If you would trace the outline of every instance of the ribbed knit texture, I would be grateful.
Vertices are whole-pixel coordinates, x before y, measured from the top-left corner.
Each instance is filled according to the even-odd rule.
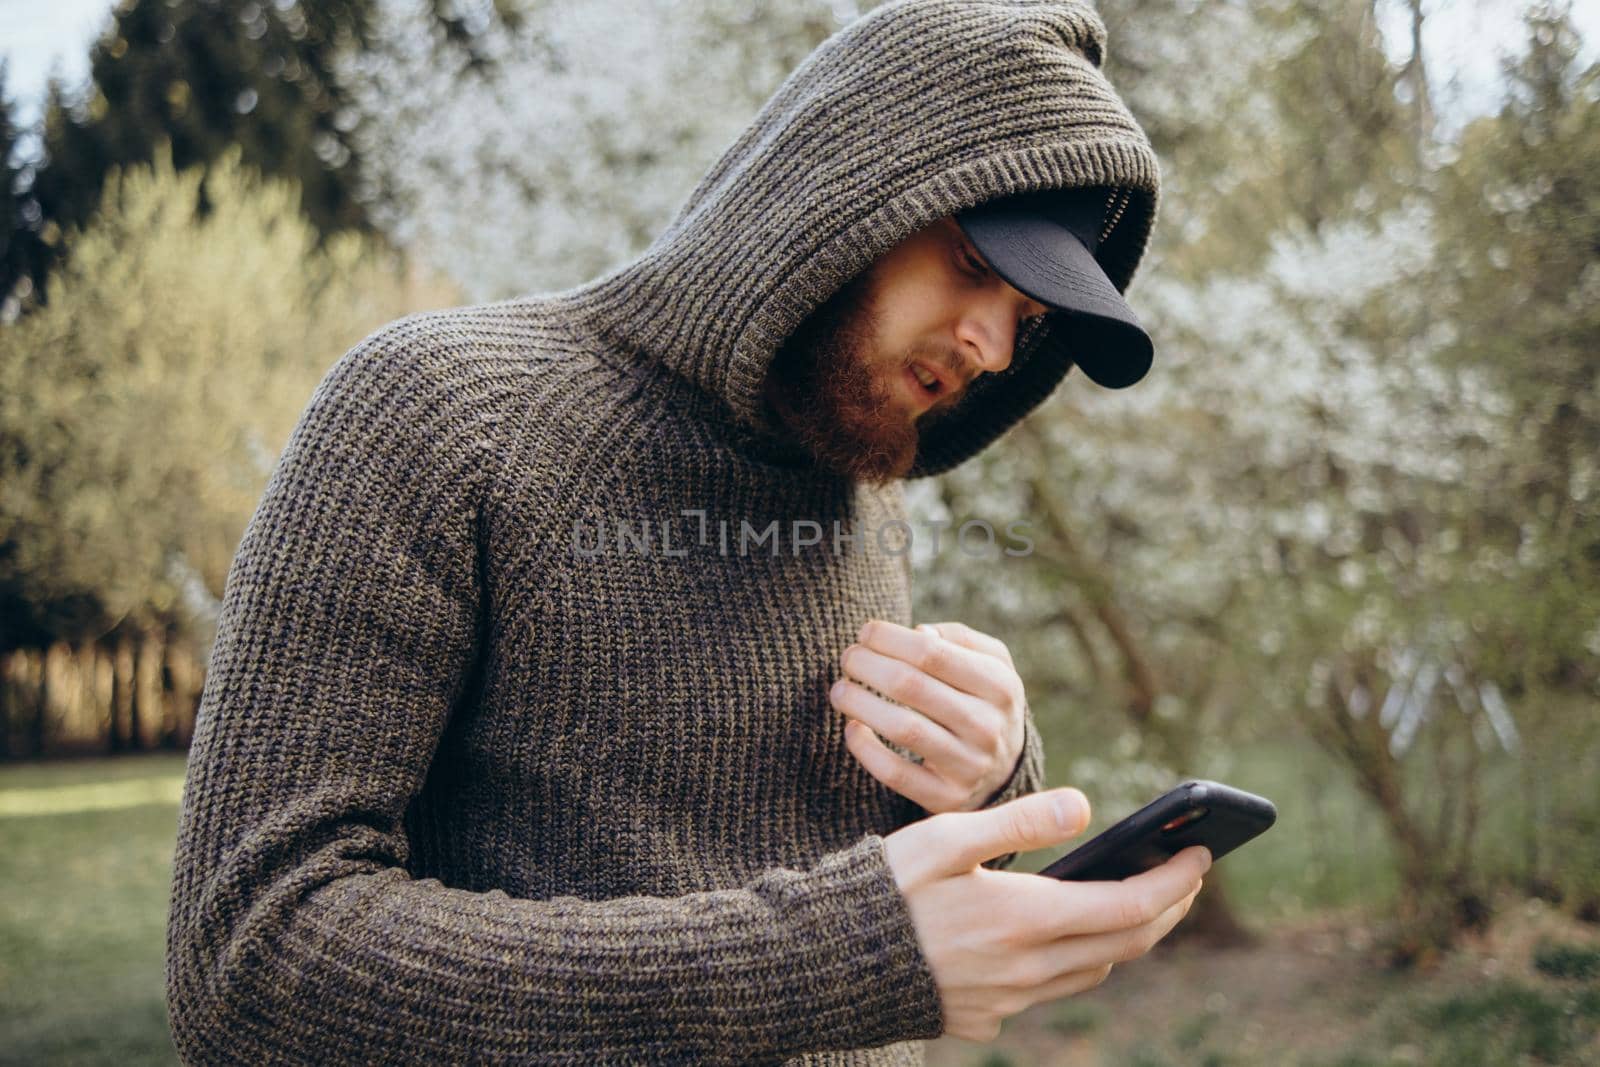
[[[871,531],[905,514],[899,485],[874,490],[820,470],[760,412],[759,388],[780,341],[846,279],[922,225],[996,195],[1062,185],[1120,185],[1136,195],[1100,253],[1110,275],[1125,287],[1146,244],[1157,196],[1156,164],[1145,139],[1097,69],[1105,33],[1083,4],[943,1],[879,7],[818,46],[701,182],[669,228],[639,258],[584,287],[401,318],[367,337],[329,370],[297,424],[233,560],[187,768],[168,929],[167,984],[172,1035],[185,1063],[919,1064],[942,1023],[938,991],[883,851],[883,837],[927,813],[877,782],[851,757],[827,695],[842,651],[869,617],[912,623],[908,562],[868,535],[856,551],[792,547],[792,521]],[[978,452],[1047,396],[1071,365],[1065,341],[1043,326],[1020,338],[1011,369],[975,382],[970,403],[923,443],[915,476],[945,470]],[[1042,747],[1030,713],[1022,758],[992,805],[1044,786]],[[651,551],[574,552],[621,518],[656,535]],[[737,551],[740,523],[760,532],[776,519],[782,544]],[[656,531],[673,519],[671,553]]]

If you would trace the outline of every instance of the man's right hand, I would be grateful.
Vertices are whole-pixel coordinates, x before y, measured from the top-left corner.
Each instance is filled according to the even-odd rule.
[[[1142,956],[1188,912],[1212,859],[1202,845],[1186,849],[1158,867],[1121,881],[1071,882],[1024,872],[992,870],[980,865],[996,856],[1053,846],[1081,834],[1090,819],[1088,799],[1075,788],[1059,788],[1030,794],[981,811],[940,813],[904,827],[885,838],[886,859],[908,904],[921,947],[940,990],[945,1033],[975,1041],[990,1041],[999,1035],[1002,1021],[1038,1003],[1079,993],[1103,983],[1114,964]]]

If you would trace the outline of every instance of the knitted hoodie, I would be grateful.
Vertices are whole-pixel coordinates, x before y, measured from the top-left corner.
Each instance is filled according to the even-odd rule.
[[[785,81],[649,248],[616,271],[571,290],[409,316],[377,330],[334,363],[299,418],[230,567],[186,772],[167,936],[167,998],[174,1041],[185,1063],[694,1063],[917,1064],[942,1026],[939,993],[884,854],[882,837],[928,813],[875,780],[851,757],[827,695],[841,653],[869,617],[911,624],[908,561],[888,524],[904,515],[899,483],[876,489],[822,471],[762,412],[761,383],[780,341],[845,281],[921,226],[991,197],[1045,187],[1111,184],[1133,196],[1098,254],[1115,284],[1126,287],[1147,242],[1157,195],[1157,164],[1143,135],[1099,70],[1105,30],[1086,4],[919,0],[882,5],[826,40]],[[944,471],[980,451],[1050,394],[1070,366],[1069,344],[1047,321],[1020,334],[1010,367],[972,383],[966,403],[921,442],[913,478]],[[1022,758],[992,805],[1043,787],[1042,748],[1030,713]],[[598,542],[622,520],[644,540]]]

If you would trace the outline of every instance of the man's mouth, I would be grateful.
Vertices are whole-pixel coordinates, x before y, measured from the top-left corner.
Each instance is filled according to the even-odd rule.
[[[940,377],[925,364],[918,362],[912,364],[908,371],[908,375],[913,381],[920,396],[930,399],[938,397],[945,392],[947,387]]]

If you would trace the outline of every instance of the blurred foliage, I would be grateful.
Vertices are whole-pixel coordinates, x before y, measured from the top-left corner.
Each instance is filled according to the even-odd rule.
[[[1586,980],[1600,980],[1600,948],[1589,946],[1565,944],[1546,940],[1536,946],[1533,959],[1534,967],[1542,973],[1558,979]]]
[[[1600,631],[1594,608],[1600,601],[1600,67],[1582,68],[1577,59],[1579,44],[1570,22],[1550,12],[1534,13],[1526,55],[1508,70],[1509,97],[1499,115],[1471,124],[1439,176],[1440,268],[1445,296],[1432,327],[1440,331],[1439,353],[1447,365],[1483,369],[1503,391],[1514,430],[1514,448],[1483,460],[1469,514],[1459,516],[1470,542],[1489,543],[1525,564],[1528,577],[1517,585],[1540,590],[1537,597],[1497,596],[1492,643],[1498,670],[1517,693],[1546,684],[1580,689],[1597,676]]]
[[[43,276],[48,251],[39,232],[38,205],[26,191],[33,178],[18,157],[18,142],[23,132],[16,124],[14,102],[8,90],[9,63],[0,57],[0,321],[4,320],[3,308],[13,280],[26,277]]]
[[[1596,312],[1600,95],[1562,8],[1534,7],[1502,109],[1450,134],[1436,128],[1424,53],[1395,58],[1377,28],[1379,4],[1358,0],[1190,6],[1162,0],[1104,0],[1113,57],[1127,44],[1128,96],[1162,152],[1166,189],[1156,243],[1130,296],[1156,334],[1157,371],[1126,394],[1067,385],[1026,425],[972,463],[912,492],[915,511],[931,520],[1030,518],[1038,550],[1026,558],[972,564],[951,551],[919,558],[918,616],[962,618],[1010,642],[1046,732],[1052,778],[1082,786],[1120,813],[1184,775],[1255,779],[1234,755],[1251,739],[1304,730],[1341,763],[1388,833],[1402,886],[1391,943],[1397,961],[1421,960],[1485,917],[1495,886],[1507,884],[1600,916],[1600,732],[1594,712],[1600,689],[1600,487],[1595,484]],[[1426,11],[1408,3],[1416,44]]]
[[[1524,1062],[1555,1064],[1579,1062],[1576,1058],[1591,1049],[1600,1025],[1600,987],[1552,993],[1511,979],[1486,983],[1481,989],[1447,996],[1424,1004],[1417,1012],[1417,1021],[1427,1033],[1443,1036],[1422,1062],[1432,1067],[1489,1067]]]
[[[420,290],[404,278],[397,258],[355,234],[339,235],[318,248],[315,230],[303,217],[293,183],[261,179],[229,148],[210,170],[212,211],[202,219],[194,211],[200,168],[177,171],[164,147],[151,165],[113,170],[88,228],[68,233],[73,256],[49,278],[49,304],[0,332],[0,649],[47,637],[81,638],[127,622],[146,628],[167,620],[193,621],[182,602],[185,587],[198,578],[204,596],[219,597],[239,537],[294,422],[326,368],[366,332],[426,302],[447,304],[455,294],[447,289]]]
[[[818,43],[872,3],[829,3],[822,0],[613,0],[605,5],[545,4],[532,8],[516,28],[495,27],[482,41],[495,63],[479,78],[463,78],[460,59],[439,55],[423,0],[381,0],[385,12],[370,47],[347,58],[344,77],[367,120],[353,134],[364,161],[374,219],[397,242],[458,280],[476,301],[574,285],[597,275],[643,249],[667,223],[710,163],[732,142],[779,83]]]
[[[321,237],[348,229],[373,232],[367,206],[358,198],[362,163],[352,134],[362,118],[338,72],[339,59],[371,45],[380,0],[120,0],[102,37],[90,49],[90,83],[81,91],[51,82],[42,120],[43,159],[27,162],[22,181],[23,212],[11,220],[11,243],[27,255],[0,257],[0,302],[26,277],[25,295],[41,296],[45,276],[65,249],[60,237],[68,226],[82,226],[99,201],[102,182],[111,169],[151,160],[159,145],[166,145],[178,170],[211,162],[235,146],[244,162],[265,173],[294,179],[303,190],[302,207]],[[474,73],[491,65],[478,41],[493,24],[519,25],[522,10],[517,0],[424,0],[431,32]],[[210,191],[202,187],[198,200],[204,210]]]

